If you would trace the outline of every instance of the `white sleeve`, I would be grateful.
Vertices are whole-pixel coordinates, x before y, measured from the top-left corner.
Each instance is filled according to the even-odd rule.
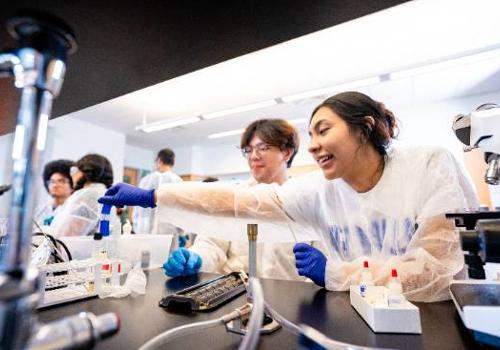
[[[311,229],[319,231],[322,230],[321,223],[324,221],[321,219],[329,214],[324,212],[327,207],[324,199],[333,194],[329,193],[328,183],[321,171],[316,171],[289,180],[277,189],[278,195],[283,204],[284,211],[297,223],[303,227],[307,227],[310,232]],[[318,238],[315,236],[309,236],[310,241]]]
[[[63,236],[78,236],[87,235],[96,229],[100,215],[99,212],[99,204],[96,200],[103,194],[90,190],[83,190],[83,193],[74,193],[75,198],[69,198],[61,210],[56,216],[51,226],[51,231],[56,237]]]
[[[248,188],[244,188],[230,184],[214,183],[183,182],[179,183],[163,184],[156,193],[158,209],[157,214],[160,219],[188,231],[230,241],[247,240],[246,227],[247,223],[265,223],[283,228],[279,230],[267,230],[259,236],[259,240],[268,241],[290,241],[294,239],[294,232],[299,235],[298,240],[310,240],[311,236],[301,237],[302,232],[310,232],[298,229],[298,223],[284,209],[278,190],[279,186],[275,184],[261,184]]]
[[[409,300],[429,302],[449,299],[448,286],[453,277],[461,272],[463,268],[463,258],[457,233],[452,221],[445,219],[444,213],[469,207],[474,204],[474,198],[466,195],[473,192],[470,183],[459,180],[465,177],[462,170],[447,151],[440,150],[431,155],[426,163],[419,165],[424,167],[423,171],[424,175],[416,185],[419,189],[419,198],[414,198],[416,205],[417,228],[403,254],[399,255],[375,257],[365,256],[359,257],[351,261],[336,261],[328,260],[325,279],[326,287],[331,290],[347,290],[350,284],[358,284],[364,260],[368,260],[375,282],[382,285],[388,283],[392,267],[396,268],[403,285],[404,294]]]
[[[227,260],[227,253],[229,248],[230,242],[202,236],[198,235],[196,238],[194,244],[188,249],[194,252],[201,256],[202,260],[200,271],[204,272],[213,273],[221,273],[223,267]]]

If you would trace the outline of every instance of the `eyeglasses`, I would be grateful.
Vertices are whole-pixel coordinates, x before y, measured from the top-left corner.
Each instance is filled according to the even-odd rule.
[[[63,178],[59,178],[61,179],[49,180],[46,182],[47,186],[54,185],[59,184],[57,185],[62,185],[69,184],[69,179]]]
[[[70,170],[69,172],[71,176],[75,175],[79,170],[80,169],[76,166],[72,166],[71,165]]]
[[[250,157],[254,150],[258,156],[260,156],[270,150],[273,146],[263,143],[259,143],[254,146],[246,146],[242,148],[241,147],[241,152],[243,156],[243,157],[248,158]]]

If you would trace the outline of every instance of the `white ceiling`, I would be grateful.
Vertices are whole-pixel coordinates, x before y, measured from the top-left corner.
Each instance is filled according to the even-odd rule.
[[[315,33],[271,48],[248,55],[130,94],[72,113],[66,116],[125,133],[129,144],[156,150],[163,147],[175,148],[196,145],[205,146],[238,141],[239,135],[217,139],[208,139],[209,134],[241,128],[256,119],[266,117],[293,119],[309,117],[312,110],[325,96],[288,103],[280,103],[274,106],[200,122],[154,133],[144,133],[134,129],[146,118],[148,122],[181,117],[190,117],[230,107],[251,103],[270,98],[278,98],[290,94],[338,84],[345,65],[351,69],[348,58],[342,63],[342,50],[334,49],[321,51],[331,56],[332,60],[329,64],[334,70],[326,73],[312,55],[294,66],[297,73],[290,77],[290,72],[279,79],[274,72],[282,70],[266,60],[267,55],[278,57],[277,62],[288,59],[279,54],[280,50],[302,45],[317,37]],[[384,102],[387,107],[393,109],[480,94],[500,91],[500,56],[474,63],[470,63],[398,80],[387,80],[372,86],[356,89]],[[464,35],[462,47],[451,45],[449,53],[444,49],[449,43],[441,41],[440,54],[433,56],[434,50],[430,50],[425,59],[415,60],[409,55],[401,62],[381,63],[380,57],[391,57],[410,49],[418,50],[420,44],[422,50],[432,44],[432,36],[418,42],[414,40],[401,41],[392,50],[383,47],[382,39],[378,45],[382,53],[366,50],[366,67],[357,66],[354,79],[366,78],[376,71],[384,78],[395,70],[419,65],[425,62],[437,62],[500,46],[500,30],[496,30],[496,38],[491,35],[482,45],[470,46],[482,41],[477,38],[469,43]],[[378,19],[387,21],[396,15],[393,9],[354,21],[350,26],[354,33],[359,33],[362,27],[363,39],[371,27],[365,26],[375,23],[380,23]],[[453,1],[432,1],[415,1],[422,11],[432,9],[439,12],[439,6],[450,6]],[[193,87],[189,89],[186,83],[200,81],[214,72],[218,73],[208,81],[213,85],[196,91]],[[401,5],[403,15],[416,15],[413,1],[407,5]],[[482,7],[482,13],[488,13],[483,6],[492,4],[499,8],[500,1],[478,1],[476,7]],[[337,27],[343,35],[350,29],[342,25],[327,30],[338,36]],[[260,81],[256,78],[257,85],[252,85],[248,76],[257,75],[265,71]],[[435,20],[436,28],[446,27],[442,17]],[[238,79],[238,68],[245,71],[246,80]],[[307,81],[306,87],[292,85],[300,81]],[[434,26],[432,20],[428,19],[427,28]],[[472,8],[464,10],[473,18]],[[386,32],[387,48],[392,46]],[[306,66],[306,73],[301,73],[298,68]],[[250,63],[255,57],[257,62],[255,67]],[[461,35],[459,31],[453,28],[454,35]],[[228,85],[227,79],[237,79]],[[304,129],[307,124],[300,124],[299,128]],[[275,79],[280,80],[283,86],[279,86]],[[476,27],[469,22],[467,28]],[[326,36],[324,30],[317,35]],[[244,100],[244,96],[251,96],[250,100]],[[239,94],[231,100],[228,96]],[[483,31],[493,30],[485,26]],[[406,41],[408,48],[402,47]],[[360,46],[367,44],[360,41]],[[435,35],[440,37],[437,29]]]

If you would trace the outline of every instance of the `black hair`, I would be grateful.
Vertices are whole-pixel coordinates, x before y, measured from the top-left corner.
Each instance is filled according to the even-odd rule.
[[[387,154],[387,149],[392,141],[396,136],[398,129],[396,119],[393,113],[385,107],[383,103],[375,101],[371,97],[359,92],[350,91],[341,93],[328,98],[314,109],[311,116],[310,123],[315,113],[321,108],[328,108],[339,116],[348,124],[351,129],[356,129],[361,131],[363,140],[367,140],[372,144],[379,154],[385,157]],[[367,119],[367,117],[372,117],[374,121],[373,126]]]
[[[105,157],[101,155],[97,154],[89,154],[86,155],[76,162],[76,165],[83,174],[82,178],[75,185],[75,190],[81,189],[87,182],[96,183],[103,183],[108,189],[113,183],[113,172],[111,164],[109,160]]]
[[[174,166],[175,160],[175,154],[171,149],[167,148],[163,149],[158,152],[156,160],[160,160],[163,164],[171,166]]]
[[[72,160],[61,159],[55,160],[50,162],[46,164],[43,170],[43,178],[44,186],[48,192],[48,183],[51,177],[54,173],[58,173],[65,177],[65,178],[69,180],[70,187],[73,188],[73,184],[72,179],[70,175],[70,168],[75,164]]]
[[[220,180],[216,177],[209,176],[205,178],[200,182],[210,183],[211,182],[216,182]]]
[[[290,168],[294,158],[298,151],[299,145],[299,138],[298,133],[294,126],[293,126],[285,120],[281,119],[261,119],[251,123],[251,124],[247,126],[241,138],[240,147],[243,148],[249,145],[254,136],[258,136],[263,141],[267,144],[277,147],[281,150],[291,149],[293,152],[287,163],[287,167]]]

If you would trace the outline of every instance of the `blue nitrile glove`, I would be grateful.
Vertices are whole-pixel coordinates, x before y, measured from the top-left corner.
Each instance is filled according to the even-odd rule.
[[[323,253],[319,250],[315,248],[308,244],[302,243],[298,243],[294,245],[293,251],[295,255],[296,263],[296,267],[300,276],[304,276],[309,278],[316,284],[323,287],[325,286],[325,271],[327,259]]]
[[[146,190],[124,183],[118,183],[107,190],[104,196],[98,199],[98,202],[102,204],[108,204],[113,205],[118,207],[122,207],[126,205],[131,206],[140,206],[144,208],[152,208],[156,207],[154,200],[154,190]]]
[[[48,226],[50,226],[54,219],[54,215],[50,215],[52,216],[49,216],[43,220],[43,225]]]
[[[202,265],[202,261],[201,257],[197,254],[187,249],[183,248],[178,248],[172,252],[168,260],[163,264],[163,268],[165,272],[165,274],[171,277],[184,276],[196,274]]]

